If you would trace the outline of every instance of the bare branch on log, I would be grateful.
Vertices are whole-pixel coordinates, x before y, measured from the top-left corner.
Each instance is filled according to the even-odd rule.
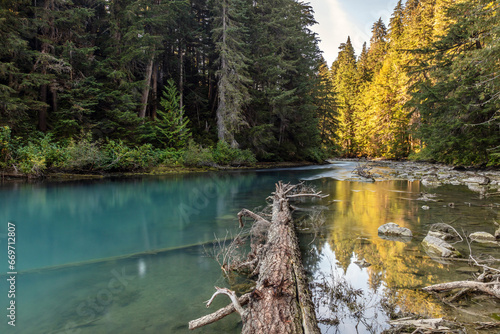
[[[220,288],[216,286],[216,288],[215,286],[216,291],[212,296],[206,303],[207,308],[209,307],[217,295],[222,294],[226,295],[230,298],[235,309],[243,318],[245,312],[238,300],[235,292],[226,288]]]
[[[455,289],[475,289],[500,299],[500,282],[494,282],[486,283],[470,281],[457,281],[455,282],[443,283],[430,286],[423,288],[424,291],[431,292],[440,292],[447,291]]]
[[[266,223],[270,225],[271,223],[267,220],[249,210],[245,209],[243,209],[238,213],[239,225],[241,229],[242,227],[243,229],[244,225],[242,218],[244,216],[249,217],[253,219],[258,222],[262,222]]]
[[[308,194],[310,193],[304,193],[289,195],[286,196],[286,198],[290,198],[307,197],[324,198],[328,197],[330,195],[321,195],[321,190],[320,192],[314,193]]]
[[[300,183],[289,187],[283,194],[286,196],[290,191],[300,186],[304,185],[304,181],[301,181]]]
[[[237,310],[232,303],[221,309],[215,312],[189,322],[189,329],[192,330],[210,324],[219,320],[231,314]],[[249,302],[251,293],[247,293],[238,298],[238,301],[241,306],[245,305]]]
[[[205,253],[210,257],[216,260],[220,266],[222,270],[228,279],[231,270],[241,262],[242,256],[240,252],[240,248],[244,243],[243,230],[239,230],[241,231],[234,237],[230,236],[228,231],[226,235],[223,240],[215,236],[215,240],[213,243],[213,247],[210,251],[204,248]]]

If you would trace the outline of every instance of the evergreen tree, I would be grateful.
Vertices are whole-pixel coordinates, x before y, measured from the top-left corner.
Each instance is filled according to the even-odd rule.
[[[362,48],[361,54],[358,58],[357,65],[359,77],[359,79],[362,83],[366,83],[370,81],[371,81],[373,73],[372,72],[370,68],[368,54],[367,42],[364,42]]]
[[[447,14],[457,22],[449,27],[446,34],[424,53],[421,69],[428,79],[417,84],[417,89],[413,95],[412,105],[419,111],[420,121],[417,133],[423,142],[421,157],[433,159],[449,163],[464,164],[498,164],[499,153],[497,153],[500,136],[498,129],[498,120],[500,81],[497,70],[500,60],[500,46],[496,37],[499,31],[499,5],[490,1],[481,0],[471,3],[467,2],[456,4]]]
[[[283,159],[298,159],[308,154],[307,149],[318,145],[319,139],[317,120],[312,92],[316,83],[316,69],[319,62],[319,53],[316,36],[308,27],[315,23],[310,6],[291,0],[273,0],[254,3],[250,26],[251,33],[252,62],[251,75],[253,79],[252,101],[247,110],[247,115],[251,128],[247,137],[253,138],[248,145],[254,148],[260,158],[270,159],[281,155]]]
[[[319,81],[317,86],[315,99],[319,117],[319,125],[322,147],[323,149],[331,154],[335,153],[339,150],[336,146],[337,137],[336,133],[337,127],[337,104],[335,98],[334,86],[331,74],[325,61],[323,59],[319,67]]]
[[[234,135],[236,134],[241,126],[246,124],[243,113],[243,107],[245,103],[249,99],[248,86],[251,82],[248,72],[246,63],[250,60],[246,57],[246,42],[248,39],[248,30],[243,24],[248,18],[248,13],[249,6],[245,1],[239,0],[221,0],[216,3],[219,14],[216,18],[216,23],[217,27],[213,29],[213,33],[216,46],[216,50],[219,56],[218,61],[219,66],[218,75],[218,94],[217,125],[218,137],[220,141],[226,141],[234,148],[239,147]]]
[[[187,126],[189,121],[180,105],[180,94],[173,80],[169,79],[164,89],[160,103],[161,107],[157,112],[157,118],[143,125],[143,131],[142,140],[147,143],[150,143],[159,148],[182,148],[186,146],[191,134]]]
[[[33,95],[32,87],[36,86],[37,76],[31,72],[33,64],[33,53],[29,46],[28,40],[34,35],[34,30],[32,24],[26,24],[26,22],[30,22],[28,8],[31,1],[26,1],[13,0],[11,1],[3,1],[0,7],[0,121],[2,125],[8,124],[12,128],[17,129],[22,126],[22,122],[26,120],[29,110],[37,107],[38,103],[38,97],[36,91]]]
[[[384,58],[386,54],[387,44],[386,38],[387,36],[387,29],[382,19],[380,17],[379,20],[375,22],[372,28],[372,35],[370,39],[370,46],[368,51],[367,58],[368,68],[371,73],[375,73],[380,70]]]
[[[352,156],[356,155],[357,151],[355,140],[355,131],[357,118],[355,104],[357,100],[358,86],[356,62],[356,58],[353,47],[351,43],[350,36],[345,43],[342,43],[339,48],[340,50],[334,65],[332,65],[334,85],[338,103],[338,125],[337,129],[338,143],[342,154],[346,156]]]
[[[402,2],[402,0],[399,0],[396,6],[390,19],[389,28],[389,40],[393,43],[397,41],[403,33],[404,29],[404,8]]]

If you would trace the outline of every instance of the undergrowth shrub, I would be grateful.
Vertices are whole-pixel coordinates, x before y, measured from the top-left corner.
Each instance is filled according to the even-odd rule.
[[[39,176],[45,171],[46,167],[46,160],[44,155],[42,151],[39,146],[30,142],[26,145],[21,147],[17,150],[17,155],[18,157],[16,165],[21,172],[25,174]]]
[[[215,162],[211,150],[208,148],[204,148],[200,145],[194,142],[191,138],[188,143],[188,146],[183,155],[183,161],[186,166],[214,166]]]
[[[5,168],[10,162],[12,158],[13,146],[11,135],[11,130],[9,126],[4,126],[0,127],[0,168]]]
[[[63,163],[62,167],[66,169],[87,170],[92,170],[101,168],[105,161],[105,157],[101,151],[98,142],[92,141],[88,134],[77,141],[71,140],[66,148],[67,159]]]

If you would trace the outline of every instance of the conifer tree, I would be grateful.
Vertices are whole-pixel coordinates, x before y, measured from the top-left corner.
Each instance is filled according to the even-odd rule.
[[[244,105],[249,98],[248,87],[251,82],[248,72],[247,67],[248,58],[245,54],[247,53],[246,44],[248,40],[248,30],[244,25],[245,21],[248,21],[248,14],[249,6],[245,1],[239,0],[218,0],[216,4],[218,15],[216,13],[216,28],[212,29],[218,56],[218,62],[219,70],[217,71],[218,85],[217,130],[219,140],[228,142],[234,148],[238,147],[235,135],[241,126],[245,124],[243,109]]]
[[[253,79],[252,101],[248,108],[247,118],[251,123],[248,137],[255,138],[248,145],[255,148],[261,158],[270,158],[282,155],[287,159],[297,159],[303,154],[308,154],[306,148],[317,145],[319,141],[315,108],[312,94],[316,80],[316,70],[319,63],[319,53],[316,36],[308,27],[315,23],[310,6],[293,0],[254,1],[250,27],[252,32],[250,39],[252,59],[251,75]]]
[[[9,124],[12,128],[17,129],[28,116],[28,111],[37,107],[38,101],[38,94],[31,89],[36,85],[36,75],[31,73],[33,62],[33,54],[30,49],[28,41],[35,33],[32,25],[24,22],[30,22],[29,13],[26,11],[31,1],[20,1],[12,0],[10,1],[4,1],[0,7],[0,101],[0,120],[2,125]]]
[[[338,56],[334,64],[332,65],[334,85],[338,103],[338,125],[337,130],[338,142],[342,154],[346,156],[354,156],[357,152],[355,137],[356,122],[357,118],[355,106],[358,91],[357,82],[358,84],[357,76],[356,59],[353,47],[349,36],[346,43],[342,43],[339,48]]]
[[[448,13],[456,22],[449,27],[445,36],[436,41],[424,54],[421,63],[421,69],[428,79],[419,82],[413,96],[412,104],[418,111],[421,118],[417,133],[424,143],[421,157],[457,164],[497,164],[499,160],[498,145],[500,135],[498,131],[500,100],[500,81],[497,70],[500,62],[500,44],[495,37],[499,31],[500,16],[498,4],[484,0],[472,3],[466,2],[455,4]]]
[[[325,60],[323,58],[318,70],[319,80],[315,94],[316,105],[318,109],[319,121],[319,125],[322,147],[323,149],[331,154],[335,153],[339,150],[336,146],[337,137],[336,133],[337,127],[337,105],[332,77]]]

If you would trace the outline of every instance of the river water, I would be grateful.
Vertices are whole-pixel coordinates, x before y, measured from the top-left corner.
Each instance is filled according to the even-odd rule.
[[[452,223],[457,230],[466,234],[477,231],[493,232],[498,214],[495,198],[484,199],[463,186],[424,187],[419,181],[382,181],[371,183],[348,180],[356,164],[352,162],[338,162],[329,165],[284,169],[174,175],[155,177],[107,179],[95,181],[18,183],[3,183],[0,188],[0,298],[3,311],[0,333],[188,333],[187,323],[226,304],[227,300],[220,296],[208,310],[203,303],[212,295],[214,285],[227,286],[217,262],[208,256],[214,239],[234,235],[238,232],[236,213],[243,208],[254,209],[265,205],[265,198],[272,192],[276,181],[295,182],[304,180],[330,196],[326,199],[295,203],[307,211],[297,216],[305,266],[313,285],[313,292],[323,333],[379,333],[388,327],[389,312],[415,312],[435,317],[452,316],[467,321],[477,318],[472,311],[464,312],[450,309],[418,289],[430,284],[470,278],[473,269],[464,262],[448,263],[430,258],[419,246],[431,224],[438,222]],[[8,222],[14,223],[16,229],[15,298],[9,298],[7,244]],[[377,234],[377,227],[388,222],[394,222],[413,230],[414,238],[407,242],[381,239]],[[199,331],[205,333],[238,333],[242,327],[234,314]],[[475,256],[498,256],[498,246],[473,244],[472,250]],[[15,327],[8,324],[7,307],[15,299]],[[480,299],[477,303],[489,308],[492,317],[498,316],[498,307]],[[434,201],[426,202],[419,200],[422,192],[435,194]],[[467,256],[469,251],[466,243],[455,245]]]

